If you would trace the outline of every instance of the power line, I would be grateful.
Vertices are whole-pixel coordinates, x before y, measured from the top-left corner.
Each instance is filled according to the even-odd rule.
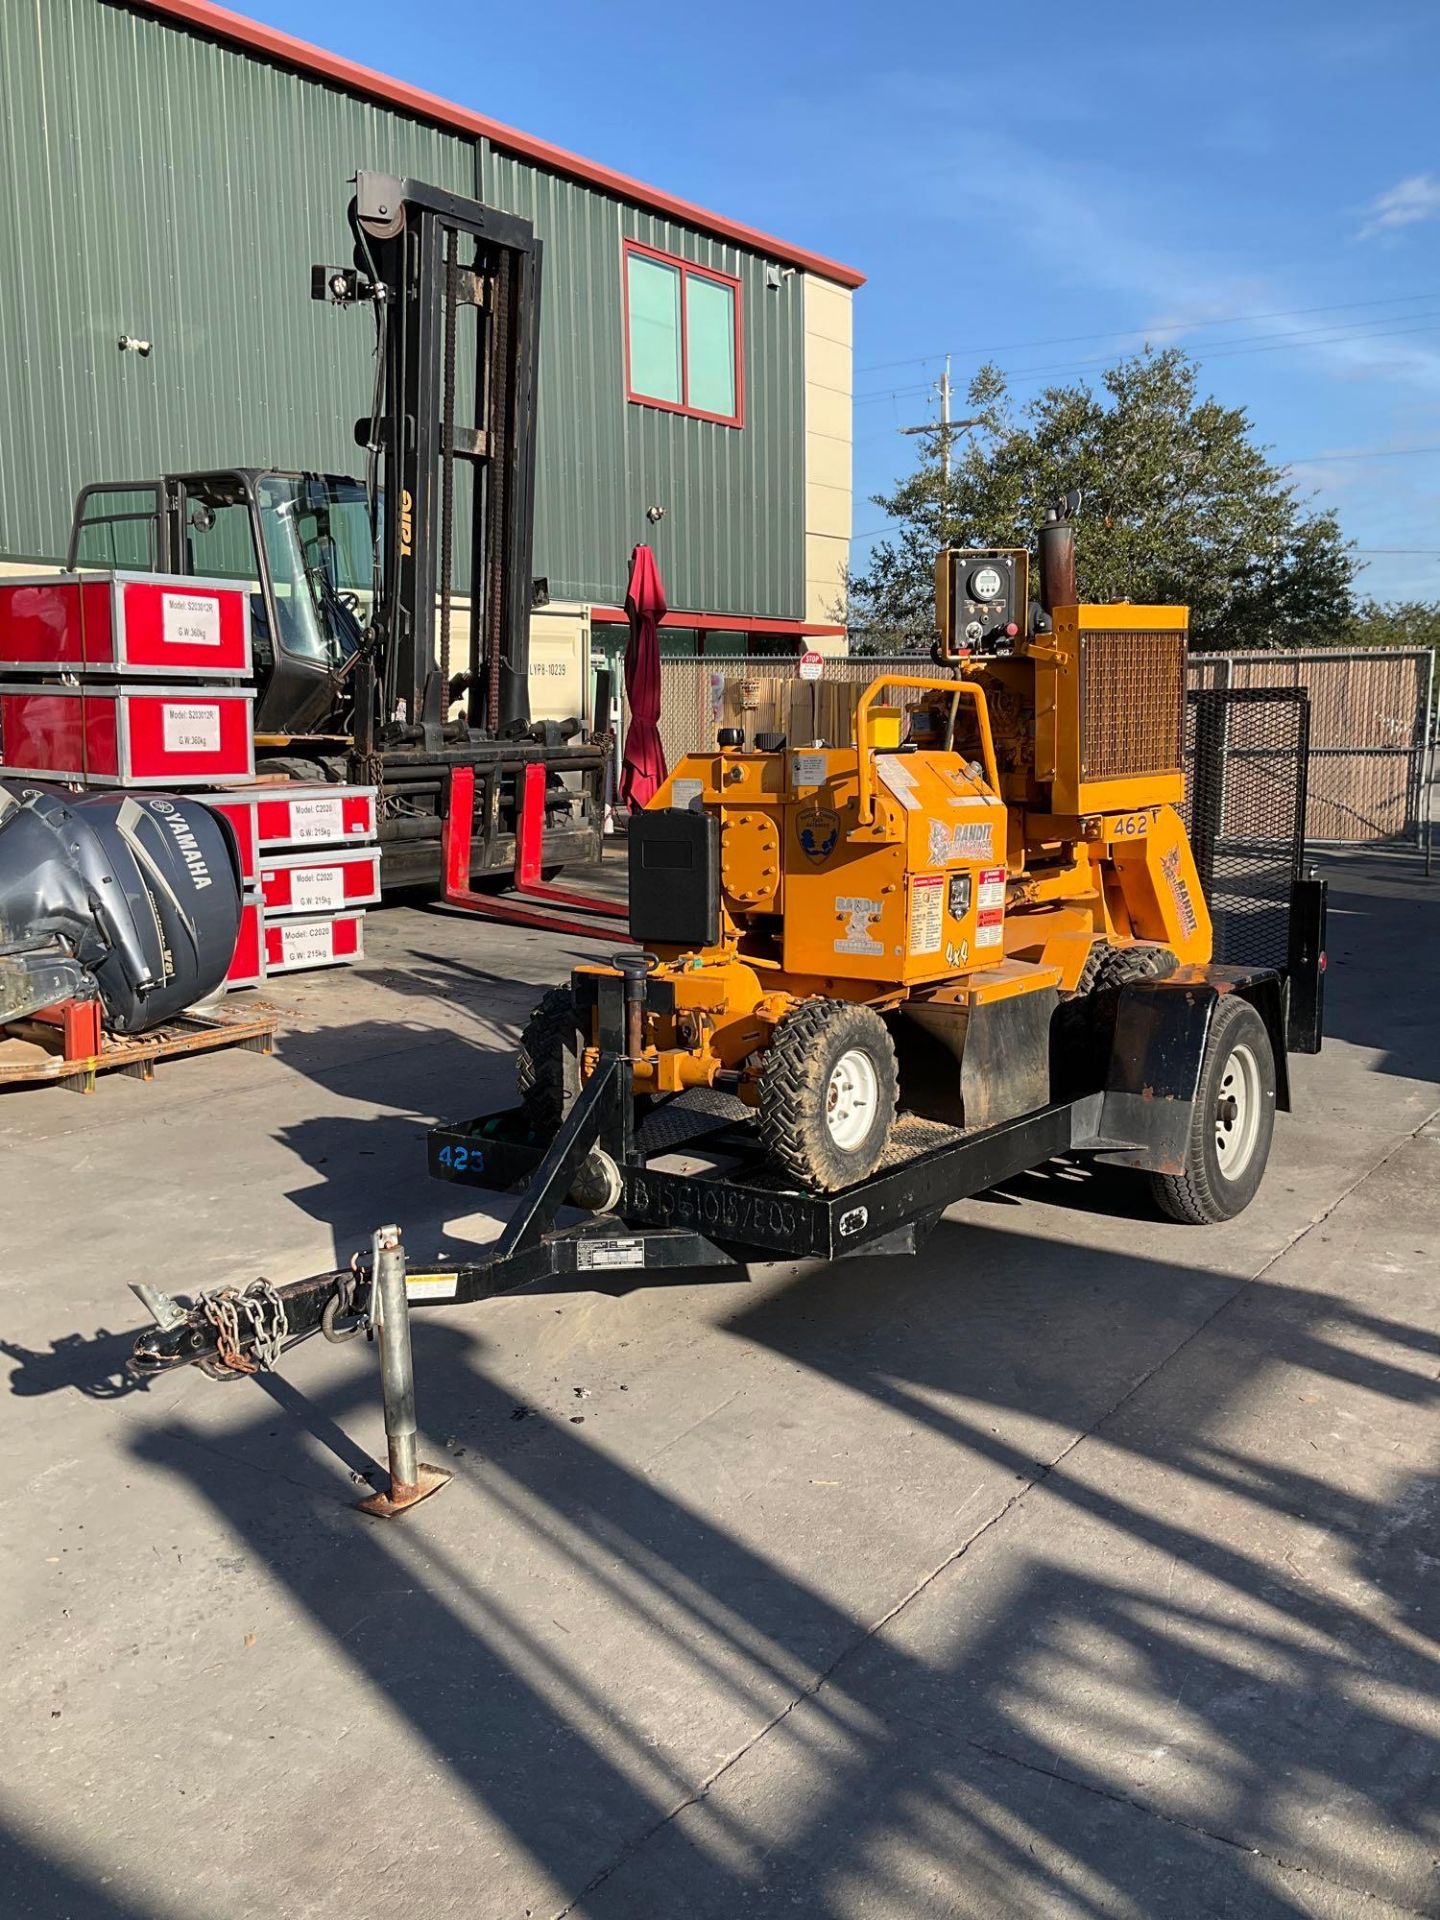
[[[1320,327],[1240,337],[1232,341],[1223,341],[1193,356],[1202,364],[1221,357],[1245,357],[1246,353],[1278,350],[1296,341],[1310,340],[1313,345],[1351,344],[1438,330],[1430,325],[1395,328],[1343,328],[1337,332],[1329,324]],[[1008,377],[1017,379],[1111,366],[1114,356],[1104,355],[1070,362],[1001,369]],[[877,390],[852,396],[856,405],[930,390],[931,382],[888,390]],[[1440,309],[1433,309],[1410,318],[1429,321]]]
[[[1440,446],[1425,446],[1390,449],[1373,449],[1314,454],[1296,457],[1283,464],[1290,466],[1301,464],[1320,464],[1343,460],[1359,460],[1440,454]]]
[[[1327,328],[1303,330],[1272,336],[1252,336],[1247,338],[1268,341],[1265,345],[1244,345],[1233,350],[1228,342],[1193,356],[1198,364],[1205,365],[1222,358],[1241,357],[1287,349],[1296,341],[1307,341],[1313,346],[1364,344],[1369,341],[1440,331],[1440,327],[1428,325],[1370,331],[1344,331],[1332,334]],[[1103,356],[1086,361],[1002,370],[1015,379],[1077,371],[1114,364],[1111,357]]]
[[[1053,336],[1028,342],[986,347],[975,346],[949,350],[954,356],[1022,351],[1050,345],[1080,343],[1096,340],[1140,337],[1153,332],[1188,332],[1203,327],[1253,323],[1269,319],[1299,317],[1322,312],[1348,311],[1401,304],[1433,297],[1433,290],[1357,302],[1181,321],[1155,321],[1146,326],[1070,336]],[[884,363],[876,363],[855,370],[860,374],[925,363],[943,357],[942,351]]]

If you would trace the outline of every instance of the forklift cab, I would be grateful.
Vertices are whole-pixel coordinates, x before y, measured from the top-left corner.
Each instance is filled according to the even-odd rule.
[[[88,485],[77,499],[67,557],[69,569],[116,568],[244,583],[249,591],[257,683],[256,732],[274,735],[348,733],[345,678],[358,655],[373,602],[372,539],[365,487],[352,478],[324,474],[239,469],[164,477],[161,481]]]

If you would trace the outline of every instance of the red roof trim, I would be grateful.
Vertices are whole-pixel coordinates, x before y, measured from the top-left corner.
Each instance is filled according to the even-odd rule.
[[[804,250],[691,203],[429,93],[355,63],[206,0],[126,0],[132,7],[157,13],[187,27],[264,54],[280,63],[327,79],[349,91],[391,104],[426,120],[486,138],[498,148],[758,253],[853,289],[864,283],[864,276],[851,267]]]

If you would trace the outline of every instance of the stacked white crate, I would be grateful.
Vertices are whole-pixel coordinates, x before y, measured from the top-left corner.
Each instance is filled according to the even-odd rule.
[[[364,908],[380,899],[380,852],[377,842],[377,789],[360,786],[310,786],[283,784],[228,789],[210,801],[236,825],[244,862],[247,839],[252,851],[244,914],[254,939],[242,929],[231,985],[250,985],[265,977],[317,967],[350,964],[362,958]]]

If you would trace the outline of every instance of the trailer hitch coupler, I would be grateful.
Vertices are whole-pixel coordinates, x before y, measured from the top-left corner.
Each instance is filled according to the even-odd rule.
[[[452,1477],[448,1471],[417,1461],[417,1435],[413,1364],[405,1273],[405,1256],[398,1227],[379,1228],[372,1242],[372,1315],[379,1337],[382,1391],[391,1483],[387,1492],[374,1494],[359,1502],[360,1510],[377,1517],[394,1517],[440,1488]]]

